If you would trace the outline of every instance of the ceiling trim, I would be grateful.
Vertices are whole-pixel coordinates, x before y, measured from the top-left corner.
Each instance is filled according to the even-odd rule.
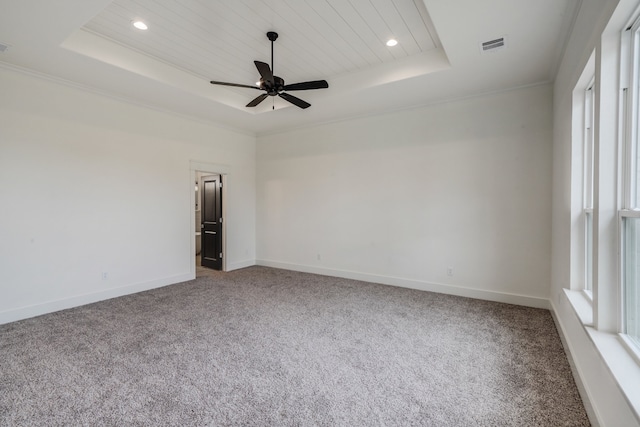
[[[570,37],[573,32],[574,27],[583,4],[583,0],[574,0],[575,4],[573,6],[569,5],[567,7],[567,13],[563,21],[561,39],[562,42],[558,44],[550,69],[549,74],[550,79],[555,80],[555,76],[556,76],[566,52],[569,42]],[[570,9],[572,9],[570,14]]]
[[[245,95],[221,86],[212,85],[201,77],[168,63],[86,29],[81,28],[70,36],[62,43],[61,48],[83,55],[110,65],[179,89],[199,97],[234,108],[249,115],[254,115],[290,107],[290,103],[265,103],[257,108],[248,108],[244,106],[251,98],[252,94]],[[365,69],[330,78],[330,89],[312,94],[314,100],[319,100],[337,93],[343,94],[366,89],[424,75],[451,68],[447,55],[441,47],[403,58],[392,62],[384,63]]]
[[[465,96],[447,98],[414,105],[388,109],[381,111],[364,114],[347,116],[336,119],[323,121],[305,125],[272,131],[262,132],[256,132],[257,138],[278,135],[300,130],[310,129],[336,123],[373,117],[378,117],[401,112],[417,110],[422,108],[441,105],[505,93],[520,90],[553,84],[553,80],[545,80],[539,82],[506,88],[482,92]]]
[[[248,136],[256,137],[258,133],[246,129],[233,126],[218,121],[205,119],[200,117],[182,113],[169,109],[142,102],[123,96],[115,94],[109,91],[100,89],[79,83],[46,73],[0,61],[0,68],[5,70],[39,79],[89,93],[120,102],[139,107],[149,109],[161,113],[215,127]]]
[[[72,34],[62,43],[61,47],[68,50],[150,79],[178,88],[187,92],[239,110],[251,115],[256,113],[244,107],[245,98],[237,93],[218,86],[214,86],[204,79],[178,67],[119,43],[85,29],[81,28]]]

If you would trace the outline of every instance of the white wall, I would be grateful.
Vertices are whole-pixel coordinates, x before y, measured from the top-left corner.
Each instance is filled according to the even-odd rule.
[[[615,7],[621,2],[617,0],[583,0],[571,37],[554,85],[554,137],[553,160],[553,206],[552,221],[553,227],[551,292],[550,301],[575,370],[578,374],[577,381],[594,425],[611,426],[636,426],[640,425],[605,362],[574,311],[563,290],[576,286],[579,279],[572,270],[572,233],[582,233],[579,223],[581,202],[580,188],[572,188],[572,175],[571,166],[573,153],[571,136],[572,124],[572,93],[591,54],[600,40],[600,35],[607,24]],[[574,260],[582,255],[573,253]],[[622,0],[629,4],[633,1]]]
[[[193,185],[189,161],[223,165],[228,173],[227,212],[227,264],[229,268],[253,263],[255,258],[255,137],[140,107],[10,70],[0,70],[0,323],[132,292],[187,280],[193,276]]]
[[[547,306],[550,272],[552,93],[549,85],[521,89],[383,115],[352,120],[258,138],[257,155],[257,257],[260,264],[320,273],[536,306]],[[453,268],[453,276],[447,276],[447,268]]]

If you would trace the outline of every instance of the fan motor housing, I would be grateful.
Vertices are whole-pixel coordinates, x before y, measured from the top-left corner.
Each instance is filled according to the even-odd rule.
[[[267,91],[268,95],[275,96],[279,93],[283,91],[284,85],[284,81],[281,77],[277,76],[273,76],[274,78],[274,85],[272,86],[270,85],[261,78],[260,81],[260,89]]]

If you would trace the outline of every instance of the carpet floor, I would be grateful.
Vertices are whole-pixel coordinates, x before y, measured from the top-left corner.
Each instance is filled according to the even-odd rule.
[[[263,267],[252,267],[228,273],[218,273],[188,282],[75,308],[0,326],[0,425],[93,425],[398,426],[589,426],[588,420],[553,321],[549,311]]]

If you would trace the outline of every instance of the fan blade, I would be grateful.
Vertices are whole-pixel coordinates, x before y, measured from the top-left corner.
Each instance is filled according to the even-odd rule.
[[[269,94],[265,93],[260,95],[245,106],[248,107],[254,107],[261,103],[268,95]]]
[[[221,85],[237,87],[249,88],[261,90],[259,87],[250,85],[239,84],[224,82],[214,81],[210,81],[211,84],[217,85]]]
[[[292,84],[286,85],[282,88],[286,91],[307,90],[316,89],[320,89],[329,88],[327,80],[318,80],[316,81],[311,81]]]
[[[311,106],[312,105],[303,100],[287,93],[279,93],[278,95],[282,98],[295,105],[303,109],[305,109]]]
[[[269,65],[263,62],[258,61],[254,61],[254,63],[264,81],[269,83],[270,87],[274,85],[274,79],[272,71]]]

